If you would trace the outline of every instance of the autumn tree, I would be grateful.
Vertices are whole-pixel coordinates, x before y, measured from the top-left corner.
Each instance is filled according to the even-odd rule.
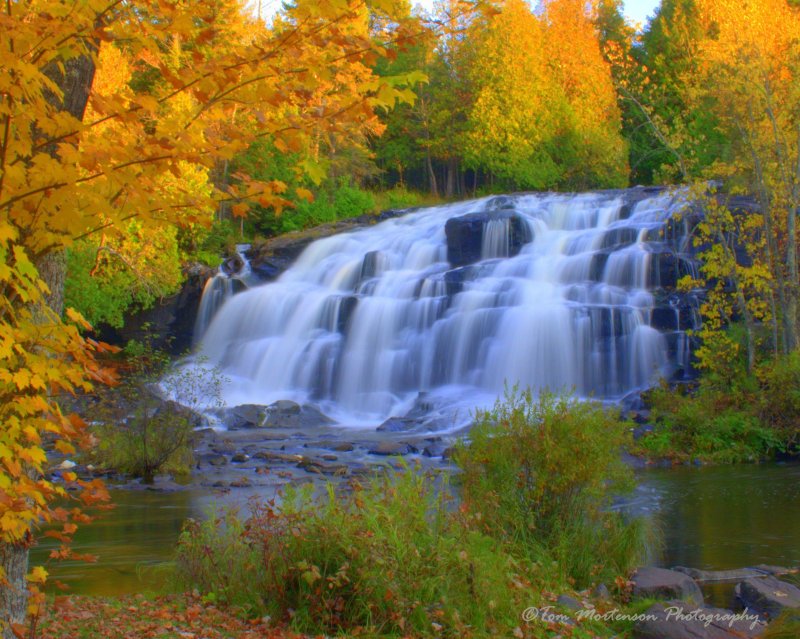
[[[253,37],[235,47],[210,46],[222,30],[218,21],[225,3],[89,0],[68,4],[48,0],[6,3],[0,13],[0,45],[5,53],[0,79],[0,422],[0,600],[0,618],[7,639],[40,602],[34,586],[47,576],[40,567],[28,572],[27,555],[36,528],[44,522],[62,522],[61,539],[73,531],[78,513],[56,506],[56,499],[66,496],[65,484],[52,482],[44,473],[47,462],[42,440],[68,454],[87,441],[85,424],[77,416],[61,413],[61,395],[88,389],[92,383],[111,379],[93,357],[103,347],[80,336],[86,322],[73,310],[61,315],[65,249],[90,238],[100,246],[118,247],[133,223],[144,233],[159,233],[166,225],[203,223],[206,211],[222,199],[234,202],[235,212],[243,212],[248,199],[279,208],[288,204],[281,181],[259,182],[242,175],[234,186],[207,192],[190,188],[191,176],[214,169],[218,162],[232,157],[259,136],[269,136],[281,149],[310,148],[315,131],[324,130],[344,135],[372,121],[375,108],[392,106],[404,86],[403,78],[382,78],[364,71],[345,85],[330,82],[330,71],[348,63],[370,66],[397,40],[404,40],[415,27],[403,18],[384,21],[392,30],[371,31],[347,26],[367,21],[363,1],[299,1],[291,10],[292,19],[270,31],[256,22],[248,27]],[[108,46],[117,46],[136,66],[131,78],[114,91],[90,93],[99,54]],[[370,1],[370,12],[392,16],[393,2]],[[68,485],[78,479],[66,472],[61,477]],[[313,171],[313,161],[296,168]],[[91,115],[83,116],[91,94]],[[83,484],[91,492],[100,490],[95,484]]]
[[[497,175],[513,188],[584,188],[592,186],[620,186],[627,182],[626,147],[621,135],[620,118],[608,63],[602,57],[596,28],[582,1],[556,0],[545,3],[544,15],[535,15],[527,3],[520,0],[508,0],[502,4],[500,12],[473,26],[471,33],[476,48],[470,73],[475,98],[470,111],[468,146],[470,162]]]
[[[549,0],[545,5],[546,36],[545,49],[556,85],[560,87],[564,95],[564,112],[558,139],[558,161],[564,171],[560,183],[571,188],[618,187],[627,185],[627,146],[621,135],[621,120],[611,75],[611,68],[602,55],[599,38],[593,15],[582,0]]]
[[[473,64],[469,71],[475,91],[474,101],[469,112],[468,157],[471,164],[492,174],[507,184],[526,189],[550,188],[560,179],[560,169],[555,159],[555,144],[563,102],[562,88],[552,82],[545,46],[545,27],[524,0],[506,0],[499,13],[473,25],[470,34],[474,39],[476,51]]]
[[[713,174],[724,178],[731,192],[749,192],[760,206],[749,214],[748,227],[756,229],[761,240],[756,258],[771,281],[768,297],[772,320],[773,348],[788,352],[798,347],[798,311],[797,212],[800,201],[800,115],[798,109],[798,75],[800,71],[800,13],[785,0],[734,2],[727,0],[696,0],[701,27],[708,36],[701,41],[698,49],[696,90],[693,97],[697,103],[710,108],[733,151],[730,157],[722,157],[712,166]]]

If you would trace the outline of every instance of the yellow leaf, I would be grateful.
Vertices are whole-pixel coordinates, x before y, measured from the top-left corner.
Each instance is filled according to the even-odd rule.
[[[48,573],[42,566],[37,566],[32,569],[30,573],[27,577],[27,580],[32,583],[36,583],[45,584],[48,574]]]

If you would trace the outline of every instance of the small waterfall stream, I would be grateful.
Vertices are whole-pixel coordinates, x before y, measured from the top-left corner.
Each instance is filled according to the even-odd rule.
[[[451,423],[464,422],[471,407],[490,404],[507,384],[572,391],[582,396],[613,400],[651,384],[659,377],[682,376],[689,372],[690,349],[685,331],[698,325],[697,297],[675,292],[676,281],[695,267],[675,213],[685,207],[684,193],[642,188],[586,194],[530,194],[494,197],[425,209],[369,227],[315,241],[278,280],[229,296],[226,283],[211,284],[214,312],[201,311],[204,329],[197,351],[210,365],[219,367],[228,381],[223,396],[228,404],[267,404],[282,398],[315,403],[344,424],[376,423],[411,410],[422,396],[427,406],[449,406],[462,411]]]
[[[237,292],[258,283],[252,274],[249,262],[246,257],[245,252],[250,248],[250,244],[241,244],[236,246],[236,254],[239,261],[234,265],[238,268],[233,272],[233,266],[228,264],[229,260],[220,265],[216,274],[207,281],[204,287],[195,323],[193,334],[194,345],[197,346],[218,310],[223,306],[225,302]]]

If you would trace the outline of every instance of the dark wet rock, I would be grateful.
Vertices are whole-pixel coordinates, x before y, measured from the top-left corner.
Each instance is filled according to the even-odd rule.
[[[618,214],[618,218],[623,220],[629,218],[632,214],[637,204],[646,199],[656,196],[664,191],[664,187],[646,187],[638,186],[622,191],[623,201]]]
[[[385,254],[379,251],[370,251],[364,255],[360,276],[360,280],[364,280],[372,278],[380,274],[389,267],[389,259]]]
[[[603,237],[600,248],[608,250],[616,250],[635,243],[638,239],[640,229],[627,227],[618,227],[606,231]]]
[[[509,241],[509,249],[511,257],[518,254],[523,246],[533,240],[531,230],[525,221],[511,210],[507,209],[486,210],[448,219],[445,225],[445,231],[447,242],[447,260],[454,266],[464,266],[480,261],[485,227],[489,221],[508,219],[510,224]]]
[[[413,209],[389,209],[377,215],[363,215],[358,217],[319,226],[301,231],[288,233],[256,243],[245,253],[250,262],[252,272],[264,281],[272,281],[289,268],[292,264],[313,241],[373,224],[406,214]]]
[[[237,453],[232,456],[231,462],[236,463],[243,463],[248,462],[250,458],[248,454],[242,453]]]
[[[592,589],[591,595],[593,598],[602,601],[612,601],[612,596],[608,588],[605,583],[600,583]]]
[[[583,608],[582,604],[578,600],[573,597],[568,595],[562,594],[557,597],[556,604],[561,607],[568,610],[575,611],[582,610]]]
[[[260,428],[296,428],[302,430],[334,422],[313,406],[301,405],[289,400],[281,400],[268,406],[247,404],[216,411],[216,415],[228,429],[233,430]]]
[[[589,280],[595,282],[601,282],[604,278],[605,268],[610,255],[610,252],[597,252],[592,255],[591,263],[589,269]]]
[[[692,578],[680,572],[666,569],[648,566],[637,569],[631,579],[633,583],[633,597],[641,599],[647,598],[662,599],[678,599],[696,605],[702,605],[703,597],[699,587]]]
[[[257,428],[261,426],[265,417],[266,411],[265,407],[259,405],[245,404],[221,411],[217,413],[223,424],[230,430]]]
[[[251,263],[251,272],[262,281],[267,282],[274,280],[288,268],[288,264],[282,262],[278,262],[266,258],[256,263]]]
[[[240,477],[230,482],[230,487],[237,488],[247,488],[252,486],[251,480],[247,477]]]
[[[770,575],[762,578],[749,578],[735,586],[735,595],[744,607],[757,612],[771,619],[777,618],[785,609],[800,609],[800,588]]]
[[[422,449],[422,455],[426,457],[443,457],[445,452],[450,448],[441,442],[432,442],[425,445]]]
[[[293,454],[280,453],[272,451],[260,451],[253,454],[253,458],[275,463],[288,463],[297,464],[304,458],[301,455]]]
[[[232,276],[240,273],[243,268],[245,263],[241,255],[235,253],[224,260],[219,268],[225,275]]]
[[[327,449],[339,452],[349,452],[354,450],[354,445],[349,442],[325,441],[320,441],[316,442],[309,442],[304,444],[304,448],[316,448]]]
[[[640,391],[634,391],[624,396],[619,402],[621,413],[630,413],[636,411],[647,410],[647,405]]]
[[[751,618],[735,617],[736,613],[730,610],[689,606],[683,601],[671,601],[666,603],[656,603],[645,611],[643,620],[636,622],[632,635],[637,639],[746,639],[758,637],[764,632],[765,624]]]
[[[625,415],[626,418],[641,426],[646,425],[650,423],[652,416],[652,412],[648,409],[642,409],[640,410],[635,410],[630,412]]]
[[[231,455],[237,452],[237,445],[233,442],[227,439],[225,440],[212,442],[209,446],[210,451],[216,454],[221,455]]]
[[[369,454],[382,456],[405,455],[417,452],[416,448],[407,443],[388,441],[381,441],[371,445],[368,450]]]
[[[391,417],[384,421],[376,430],[380,432],[389,432],[393,433],[400,432],[406,432],[414,429],[420,426],[420,422],[416,418],[402,417]]]
[[[318,459],[307,458],[303,458],[296,466],[312,474],[318,474],[340,476],[344,476],[349,474],[349,467],[344,464],[334,464],[326,463]]]
[[[751,568],[760,572],[763,574],[778,576],[793,573],[798,572],[798,569],[794,569],[781,566],[761,564],[754,566]]]
[[[267,407],[265,418],[261,426],[269,428],[297,428],[303,430],[335,422],[313,406],[301,405],[285,399],[272,404]]]
[[[122,346],[132,340],[149,343],[154,349],[163,350],[173,355],[185,354],[191,347],[193,339],[194,325],[203,291],[207,280],[214,276],[216,269],[200,264],[194,263],[183,266],[184,283],[178,293],[157,300],[151,308],[125,316],[123,328],[118,329],[105,325],[96,326],[96,336],[103,341]]]
[[[693,568],[680,566],[672,567],[672,570],[684,573],[696,581],[703,583],[734,581],[738,581],[750,578],[764,576],[765,572],[757,570],[756,568],[747,568],[728,570],[701,570]]]
[[[678,280],[688,275],[692,275],[695,271],[693,264],[687,259],[681,256],[677,255],[671,250],[659,251],[651,253],[647,281],[648,287],[657,288],[673,289],[676,288]]]
[[[211,457],[207,461],[207,463],[213,466],[223,466],[228,464],[228,460],[226,456],[222,455],[216,455]]]
[[[465,283],[477,280],[490,274],[494,267],[492,262],[477,264],[473,264],[452,269],[447,271],[442,275],[445,285],[445,293],[448,297],[452,297],[462,292],[465,287]]]
[[[346,334],[351,320],[358,304],[358,298],[354,296],[346,296],[339,299],[337,304],[335,325],[338,332],[342,334]]]
[[[337,455],[329,454],[323,454],[320,458],[326,461],[338,461],[338,457]]]
[[[204,416],[196,412],[189,408],[171,400],[163,400],[159,399],[159,403],[154,413],[154,417],[163,418],[171,420],[180,420],[184,421],[194,429],[198,429],[208,427],[208,419]]]

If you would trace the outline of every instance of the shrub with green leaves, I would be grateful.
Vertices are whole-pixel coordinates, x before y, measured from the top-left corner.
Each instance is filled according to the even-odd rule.
[[[735,393],[721,391],[715,386],[701,385],[693,394],[665,386],[650,390],[647,396],[656,425],[655,429],[641,438],[633,450],[648,456],[671,458],[678,460],[697,459],[715,463],[733,463],[761,460],[786,449],[788,438],[785,431],[759,416],[759,408],[768,415],[774,406],[781,406],[782,397],[789,402],[783,406],[786,415],[791,415],[791,387],[784,389],[778,383],[777,388]],[[779,425],[784,412],[775,419]],[[748,386],[756,386],[754,379]],[[777,373],[777,380],[784,373]]]
[[[535,561],[554,561],[563,575],[581,585],[621,575],[643,558],[647,548],[642,522],[628,521],[621,514],[609,511],[613,498],[633,486],[632,471],[622,461],[621,452],[628,439],[629,425],[620,421],[617,413],[605,410],[601,405],[545,392],[536,399],[530,390],[520,392],[515,387],[490,410],[478,414],[467,443],[459,444],[454,460],[462,470],[460,481],[465,506],[478,529],[501,539],[519,553]]]
[[[217,370],[200,367],[186,367],[170,371],[169,357],[146,346],[136,356],[129,359],[130,372],[124,376],[119,387],[105,395],[95,411],[96,424],[92,428],[99,442],[91,453],[94,464],[137,477],[141,477],[144,483],[153,483],[156,473],[165,472],[175,475],[189,474],[193,458],[193,435],[200,418],[196,411],[201,406],[220,397],[222,380]],[[125,349],[131,354],[138,349]]]

